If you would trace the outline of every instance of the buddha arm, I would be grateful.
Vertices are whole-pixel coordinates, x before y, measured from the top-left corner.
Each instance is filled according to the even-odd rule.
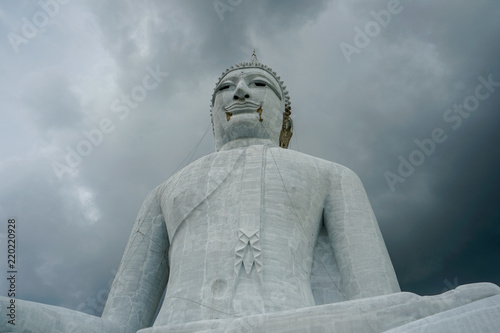
[[[150,326],[168,279],[168,253],[169,243],[166,228],[159,201],[158,187],[146,198],[140,210],[136,221],[133,227],[117,273],[113,282],[105,308],[102,315],[103,319],[127,325],[127,332],[135,332],[139,329]]]
[[[324,223],[327,229],[330,241],[339,269],[341,277],[341,289],[347,299],[354,299],[399,292],[400,288],[390,259],[376,219],[363,186],[357,175],[349,169],[339,166],[335,166],[330,181],[330,191],[325,204],[324,215]]]

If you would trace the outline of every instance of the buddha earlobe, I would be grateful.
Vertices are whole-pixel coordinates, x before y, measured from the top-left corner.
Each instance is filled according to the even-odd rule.
[[[293,122],[290,116],[291,115],[291,111],[290,110],[286,110],[283,114],[283,123],[279,139],[279,144],[281,148],[287,149],[289,145],[289,143],[293,134]]]

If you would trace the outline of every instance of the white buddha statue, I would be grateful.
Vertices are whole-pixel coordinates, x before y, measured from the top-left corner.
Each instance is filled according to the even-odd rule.
[[[12,331],[45,332],[243,332],[252,330],[256,332],[381,332],[393,329],[397,332],[415,329],[455,331],[451,325],[464,320],[476,328],[494,327],[494,316],[500,314],[500,288],[491,284],[478,284],[462,287],[442,295],[427,297],[401,292],[377,222],[361,182],[354,172],[340,165],[286,149],[292,134],[291,106],[286,87],[274,71],[258,62],[255,52],[250,61],[230,67],[218,80],[212,99],[212,120],[217,151],[192,163],[155,188],[147,197],[137,217],[101,318],[61,308],[28,302],[19,302],[19,325],[14,329],[5,322],[0,323]],[[153,318],[165,290],[165,296],[154,322]],[[9,300],[1,298],[3,309]],[[488,318],[477,319],[478,313]]]

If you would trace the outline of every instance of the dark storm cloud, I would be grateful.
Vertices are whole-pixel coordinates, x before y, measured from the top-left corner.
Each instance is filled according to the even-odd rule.
[[[490,258],[492,263],[498,260],[498,213],[495,190],[499,183],[495,174],[500,162],[496,145],[500,138],[496,127],[499,121],[500,96],[495,92],[454,131],[443,119],[443,114],[456,103],[460,104],[471,94],[479,83],[477,77],[492,74],[496,82],[500,81],[500,73],[497,60],[500,53],[492,41],[493,31],[499,32],[498,24],[491,18],[498,13],[498,6],[491,2],[465,3],[444,6],[435,3],[435,9],[430,11],[427,4],[412,2],[400,15],[401,22],[394,18],[387,30],[377,39],[388,48],[390,43],[403,45],[410,39],[419,39],[434,47],[445,74],[431,81],[426,80],[426,72],[410,70],[411,75],[399,88],[395,87],[392,103],[401,96],[408,97],[407,92],[417,88],[419,96],[409,99],[403,110],[384,119],[389,126],[379,126],[370,121],[365,131],[385,131],[387,135],[378,135],[368,159],[378,161],[368,168],[360,166],[361,174],[381,174],[386,170],[396,171],[398,154],[406,158],[417,147],[413,141],[429,138],[432,130],[437,127],[445,129],[448,139],[445,143],[436,145],[436,151],[403,183],[398,183],[396,193],[380,199],[388,189],[382,178],[370,177],[365,182],[376,210],[403,289],[426,294],[441,292],[446,286],[438,282],[458,278],[460,284],[487,280],[498,283],[498,272],[494,273],[488,264],[480,265],[474,262]],[[391,81],[408,71],[408,64],[391,63],[390,68],[382,64],[383,68],[391,70]],[[488,232],[493,235],[480,242],[475,238]],[[371,45],[366,51],[371,52],[377,45]],[[360,140],[366,140],[367,136],[363,135]]]
[[[249,1],[243,0],[240,5],[233,7],[232,11],[223,12],[223,20],[218,16],[212,1],[200,2],[185,2],[185,13],[193,18],[193,23],[198,27],[198,31],[202,34],[201,57],[209,61],[208,65],[214,65],[222,69],[228,68],[228,64],[247,60],[252,50],[257,45],[253,45],[249,35],[249,31],[256,30],[259,34],[276,36],[282,34],[294,33],[306,23],[315,20],[321,13],[330,1],[325,0],[310,2],[296,0],[292,1]]]
[[[63,188],[51,180],[52,170],[46,168],[43,160],[38,158],[30,163],[19,158],[12,158],[2,164],[2,174],[9,174],[15,176],[10,179],[3,177],[0,209],[1,215],[17,218],[18,268],[23,272],[19,276],[19,297],[52,304],[66,304],[74,307],[82,301],[78,294],[83,289],[98,289],[99,284],[84,272],[91,272],[104,279],[112,264],[101,266],[99,262],[86,259],[97,255],[93,252],[100,247],[103,240],[90,223],[85,213],[88,203],[79,199],[79,190],[71,185]],[[104,257],[99,260],[105,264]],[[38,282],[33,284],[33,279]],[[85,243],[80,241],[86,239]]]

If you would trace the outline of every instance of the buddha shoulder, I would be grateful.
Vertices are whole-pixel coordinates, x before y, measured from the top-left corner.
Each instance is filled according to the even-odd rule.
[[[340,164],[292,150],[279,148],[272,148],[271,151],[273,155],[272,155],[278,162],[277,163],[281,164],[285,163],[305,172],[317,172],[324,180],[347,179],[351,179],[356,181],[360,181],[356,173],[347,167]]]

